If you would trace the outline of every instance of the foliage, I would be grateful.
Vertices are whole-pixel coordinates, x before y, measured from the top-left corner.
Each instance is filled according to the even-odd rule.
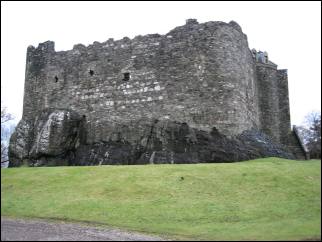
[[[287,160],[276,158],[269,158],[235,163],[167,165],[116,166],[19,168],[3,169],[1,173],[2,186],[1,195],[1,216],[48,218],[71,221],[79,221],[104,224],[143,232],[159,234],[174,239],[211,240],[284,240],[321,239],[321,162],[317,160],[301,161]]]

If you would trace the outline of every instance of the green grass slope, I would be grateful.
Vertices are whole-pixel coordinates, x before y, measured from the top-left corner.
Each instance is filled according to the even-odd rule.
[[[173,165],[114,166],[76,167],[24,168],[1,169],[1,216],[45,218],[92,222],[149,233],[155,233],[177,239],[216,240],[286,240],[317,239],[321,238],[321,160],[297,161],[274,158],[268,158],[236,163]]]

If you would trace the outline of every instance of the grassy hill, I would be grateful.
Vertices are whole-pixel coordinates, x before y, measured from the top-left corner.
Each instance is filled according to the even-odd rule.
[[[236,163],[173,165],[114,166],[76,167],[16,168],[1,170],[1,216],[45,218],[74,221],[91,222],[150,233],[154,233],[177,239],[218,240],[284,240],[321,239],[321,160],[297,161],[274,158],[268,158]]]

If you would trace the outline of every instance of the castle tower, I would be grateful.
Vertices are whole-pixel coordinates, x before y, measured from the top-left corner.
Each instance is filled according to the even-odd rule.
[[[277,142],[288,145],[289,135],[291,131],[288,86],[287,70],[278,70],[276,64],[268,60],[268,56],[267,52],[264,52],[253,50],[253,56],[256,61],[256,68],[258,87],[260,117],[261,129],[270,136]]]
[[[30,119],[34,117],[38,112],[44,108],[46,103],[49,104],[45,101],[48,97],[48,87],[50,87],[51,83],[46,81],[46,74],[44,68],[50,63],[51,57],[55,52],[54,46],[54,42],[48,41],[43,43],[39,44],[38,48],[34,48],[33,46],[29,46],[27,50],[26,64],[25,79],[24,94],[23,109],[23,115],[26,119]]]
[[[288,87],[288,78],[287,71],[286,69],[282,69],[277,71],[277,85],[279,92],[278,91],[279,96],[278,101],[279,99],[279,122],[280,142],[283,144],[288,144],[289,138],[290,132],[291,134],[290,112],[289,98]]]

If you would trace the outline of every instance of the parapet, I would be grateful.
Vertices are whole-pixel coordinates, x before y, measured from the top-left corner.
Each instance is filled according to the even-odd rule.
[[[241,32],[242,32],[242,29],[238,23],[232,20],[232,21],[229,22],[229,26],[230,25],[236,29],[237,30]]]
[[[37,48],[36,48],[33,46],[32,45],[28,46],[27,52],[31,52],[35,51],[40,52],[55,52],[55,42],[53,41],[46,41],[42,43],[39,43]]]
[[[45,41],[47,42],[39,43],[39,44],[37,48],[38,49],[44,51],[51,51],[55,52],[55,45],[54,41]]]
[[[256,51],[256,49],[253,49],[251,50],[252,56],[256,64],[260,66],[263,66],[275,69],[277,69],[277,65],[271,61],[270,61],[268,57],[268,53],[265,51]]]
[[[194,25],[199,24],[197,20],[198,19],[187,19],[186,21],[186,25]]]
[[[260,51],[256,51],[256,49],[252,49],[252,54],[253,58],[257,61],[255,62],[267,64],[269,63],[268,54],[266,51],[263,52],[259,50]]]

